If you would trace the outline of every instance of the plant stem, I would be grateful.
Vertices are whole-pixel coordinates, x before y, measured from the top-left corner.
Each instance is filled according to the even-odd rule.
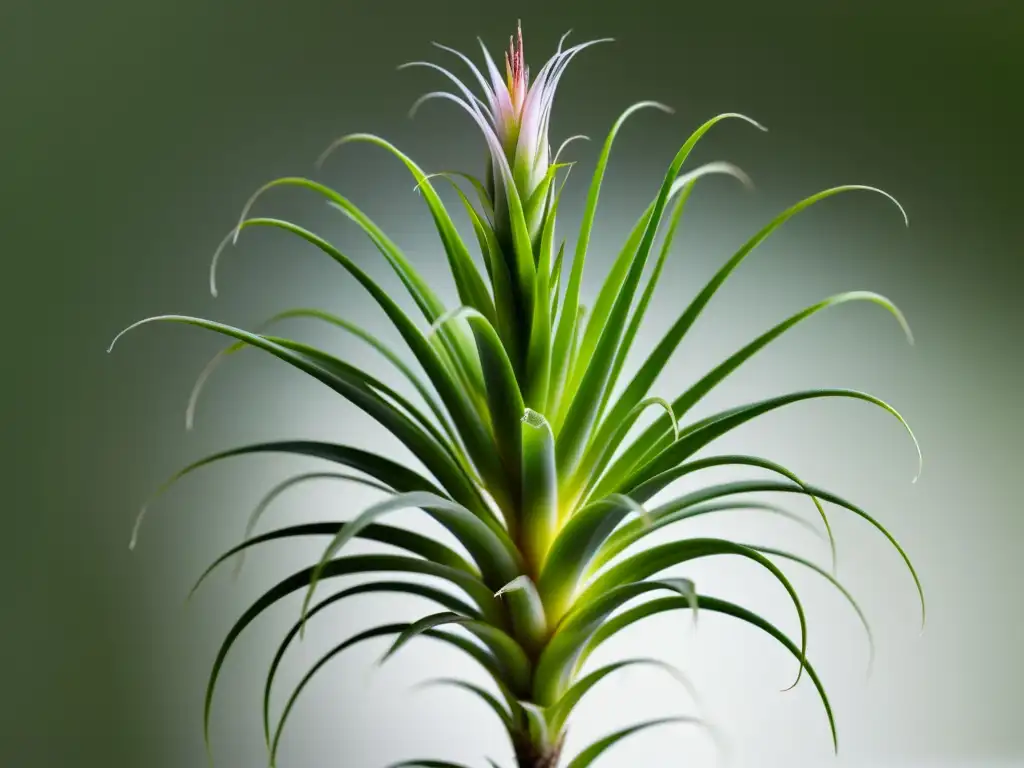
[[[535,744],[526,739],[515,744],[515,751],[517,768],[555,768],[559,761],[565,737],[564,732],[555,744],[546,748]]]

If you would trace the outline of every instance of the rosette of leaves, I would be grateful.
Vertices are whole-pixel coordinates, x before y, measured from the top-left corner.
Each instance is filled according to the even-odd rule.
[[[461,680],[434,681],[461,687],[490,709],[507,730],[519,768],[585,767],[625,736],[668,723],[702,724],[697,717],[665,717],[625,727],[568,758],[562,747],[575,707],[604,678],[632,665],[652,664],[684,678],[656,659],[628,659],[590,670],[587,658],[614,634],[655,614],[679,609],[720,613],[755,627],[784,646],[820,697],[834,740],[835,723],[824,687],[806,655],[806,624],[798,594],[777,563],[782,559],[821,574],[863,615],[829,569],[787,551],[719,538],[685,537],[685,520],[742,508],[793,516],[786,508],[750,499],[750,494],[808,497],[834,546],[823,501],[862,518],[896,547],[921,593],[921,585],[903,549],[883,526],[856,504],[806,482],[767,457],[707,453],[718,438],[766,413],[807,400],[843,397],[885,410],[914,437],[898,411],[871,394],[844,388],[806,390],[740,405],[695,421],[686,418],[705,395],[776,338],[820,311],[850,302],[872,302],[891,313],[910,337],[903,315],[885,296],[863,291],[843,293],[810,305],[755,338],[670,400],[652,394],[654,384],[705,308],[729,277],[765,239],[792,217],[827,198],[853,191],[885,192],[861,185],[836,186],[799,201],[765,224],[700,289],[627,379],[622,377],[694,185],[705,176],[723,173],[748,182],[739,168],[718,162],[683,170],[694,146],[721,120],[759,124],[740,114],[721,114],[700,125],[679,149],[648,205],[624,241],[587,313],[581,303],[582,279],[603,180],[613,144],[625,121],[641,109],[668,109],[651,101],[634,104],[614,123],[600,151],[573,248],[556,238],[556,219],[568,167],[547,140],[555,90],[570,60],[597,41],[559,48],[530,80],[520,34],[505,56],[505,77],[485,50],[483,71],[462,53],[438,45],[468,68],[480,94],[436,62],[413,62],[441,74],[454,89],[425,95],[455,103],[480,127],[490,154],[483,180],[464,174],[428,174],[387,140],[365,133],[336,140],[319,162],[345,143],[372,144],[406,166],[431,213],[460,302],[448,307],[401,250],[356,204],[320,182],[300,177],[279,178],[259,189],[213,261],[211,287],[222,248],[250,229],[283,229],[328,257],[370,295],[399,333],[405,348],[393,349],[353,321],[316,309],[291,309],[252,332],[195,316],[165,315],[140,321],[185,323],[233,340],[203,373],[188,407],[189,424],[201,386],[217,363],[242,348],[257,348],[318,381],[371,416],[417,458],[416,469],[348,442],[293,440],[241,446],[195,461],[167,482],[232,457],[272,453],[315,458],[334,468],[297,475],[272,489],[253,515],[244,540],[217,560],[203,576],[254,547],[308,536],[326,540],[322,558],[267,590],[233,625],[216,658],[205,697],[206,736],[214,690],[226,656],[252,621],[290,595],[302,594],[301,614],[283,640],[266,676],[263,718],[270,763],[275,763],[283,729],[301,691],[330,660],[357,644],[391,637],[387,657],[418,637],[453,645],[486,670],[494,684],[489,689]],[[302,678],[275,719],[269,706],[281,659],[307,625],[352,596],[387,592],[417,596],[437,606],[418,621],[377,626],[342,640]],[[407,291],[417,311],[411,315],[358,264],[323,237],[288,220],[249,215],[255,199],[277,188],[298,188],[325,200],[362,230]],[[703,592],[691,581],[664,572],[699,559],[722,555],[753,561],[789,595],[800,625],[795,640],[748,608]],[[348,519],[289,526],[256,535],[255,526],[270,501],[296,484],[327,477],[373,488],[382,499]],[[403,385],[392,385],[326,351],[271,332],[271,325],[297,316],[334,325],[382,355]],[[711,484],[681,496],[671,494],[675,481],[717,466],[763,470],[774,478]],[[455,538],[458,548],[387,522],[390,512],[420,509]],[[476,260],[434,187],[449,181],[471,224],[480,259]],[[349,554],[346,547],[355,537],[384,545],[380,554]],[[322,598],[324,587],[353,574],[374,577]],[[679,536],[649,547],[643,539],[670,526]],[[454,763],[418,759],[401,765],[450,766]],[[645,429],[636,426],[648,410],[657,416]]]

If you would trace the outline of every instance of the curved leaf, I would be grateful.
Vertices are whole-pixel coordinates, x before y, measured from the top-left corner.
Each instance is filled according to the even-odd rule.
[[[336,646],[318,660],[314,666],[305,674],[291,694],[284,708],[271,742],[270,753],[270,766],[276,765],[276,759],[285,724],[300,694],[323,667],[330,661],[349,648],[363,641],[387,635],[393,634],[405,625],[395,624],[378,627],[359,633]],[[464,651],[474,647],[455,637],[441,632],[425,632],[426,636],[451,644]]]
[[[608,490],[633,494],[642,487],[644,494],[659,484],[653,479],[662,472],[670,469],[722,435],[762,415],[787,405],[808,400],[824,398],[844,398],[861,400],[872,404],[886,411],[899,421],[912,440],[918,456],[919,472],[921,461],[921,452],[916,437],[904,418],[890,405],[881,399],[867,393],[848,389],[819,389],[792,393],[737,407],[702,420],[683,430],[678,439],[658,451],[639,468],[622,476],[610,470],[594,493],[599,493],[606,484],[611,486]]]
[[[352,142],[367,142],[383,148],[404,164],[413,177],[428,206],[445,249],[462,304],[472,306],[493,321],[494,310],[484,282],[476,268],[447,211],[426,175],[418,165],[388,141],[371,134],[360,133],[344,136],[334,141],[317,160],[316,165],[319,169],[331,153],[342,145]]]
[[[303,441],[294,440],[259,443],[230,449],[209,455],[179,470],[161,485],[139,512],[134,524],[129,547],[134,550],[142,523],[150,506],[180,480],[199,469],[229,458],[266,453],[282,453],[325,460],[361,471],[399,491],[419,490],[437,493],[443,493],[436,485],[415,471],[372,452],[344,445],[317,441]]]
[[[314,480],[327,479],[351,482],[389,494],[394,492],[390,487],[370,478],[366,478],[353,474],[337,472],[306,472],[287,478],[274,486],[260,499],[247,521],[242,540],[248,540],[253,536],[256,527],[272,503],[288,490],[298,485]],[[238,577],[244,564],[245,552],[239,553],[234,572],[234,578]]]
[[[607,318],[600,318],[595,312],[588,327],[600,327],[600,334],[592,351],[586,348],[586,335],[577,359],[574,363],[574,375],[567,393],[572,399],[559,433],[560,465],[564,471],[571,472],[577,467],[587,444],[609,381],[615,355],[625,328],[627,315],[640,280],[665,206],[671,194],[674,181],[689,183],[703,176],[720,173],[732,173],[733,167],[727,164],[717,163],[706,164],[676,180],[679,168],[697,139],[718,120],[707,123],[694,134],[677,156],[667,176],[641,241],[631,261],[624,281],[619,287]]]
[[[308,318],[324,321],[362,340],[392,364],[413,387],[433,414],[455,449],[459,448],[458,437],[444,410],[419,376],[385,343],[358,325],[325,311],[313,308],[294,308],[276,314],[256,327],[259,333],[268,327],[283,320],[297,318]],[[229,355],[249,347],[245,342],[236,342],[215,355],[200,374],[191,392],[186,413],[186,429],[192,429],[199,397],[209,377],[217,366]]]
[[[745,244],[715,275],[681,315],[648,357],[607,417],[608,424],[613,425],[647,393],[688,331],[707,304],[725,281],[750,253],[785,221],[816,202],[842,192],[860,190],[876,192],[892,200],[903,214],[906,222],[906,215],[899,203],[885,192],[871,187],[856,185],[847,185],[823,191],[809,197],[780,214]],[[757,352],[794,325],[824,309],[849,301],[866,300],[880,304],[894,315],[911,340],[909,327],[899,310],[883,296],[869,292],[850,292],[832,297],[809,307],[777,325],[725,361],[680,397],[674,407],[678,418],[715,385]],[[623,456],[621,461],[635,463],[650,447],[652,441],[658,436],[663,435],[667,425],[660,419],[646,431]]]
[[[357,535],[364,539],[390,545],[419,556],[430,562],[479,578],[479,573],[475,567],[445,545],[421,534],[381,524],[372,524],[361,529]],[[332,522],[319,522],[298,525],[276,530],[250,538],[233,547],[213,561],[196,581],[189,594],[190,598],[217,568],[231,558],[242,553],[255,546],[265,543],[293,538],[313,536],[335,536],[346,529],[352,523]]]
[[[579,321],[578,314],[579,298],[585,261],[591,233],[595,219],[600,190],[614,141],[624,122],[633,114],[645,108],[655,108],[665,112],[671,112],[670,108],[654,101],[643,101],[635,104],[626,109],[614,123],[607,136],[598,159],[590,186],[565,292],[554,341],[552,358],[555,364],[552,373],[552,392],[561,392],[565,384],[569,368],[570,354],[576,335],[576,331]]]
[[[567,768],[586,768],[606,751],[624,738],[654,727],[671,724],[695,724],[707,727],[704,722],[698,718],[686,716],[674,716],[663,718],[653,719],[622,729],[591,744],[577,755],[573,760],[568,763]]]
[[[691,473],[709,468],[725,466],[751,466],[774,472],[790,480],[803,489],[812,501],[824,524],[831,552],[833,567],[835,569],[836,549],[835,540],[828,517],[817,497],[808,490],[809,486],[793,473],[781,465],[761,457],[737,455],[726,455],[707,458],[680,465],[659,474],[640,487],[632,490],[631,494],[637,498],[645,500],[651,498],[655,492],[662,490],[673,482]],[[620,530],[613,533],[602,547],[601,551],[593,561],[592,570],[607,562],[635,541],[637,537],[631,538],[632,531]],[[635,531],[636,527],[634,523],[631,527]]]
[[[250,218],[239,224],[237,231],[253,226],[273,227],[295,234],[316,247],[344,268],[363,286],[392,322],[429,378],[451,417],[474,463],[488,482],[495,482],[501,475],[493,458],[493,444],[477,409],[473,394],[460,387],[429,342],[387,292],[349,258],[324,239],[301,227],[290,222],[271,218]]]
[[[425,681],[416,687],[420,688],[443,685],[461,689],[471,693],[484,702],[499,718],[507,731],[511,732],[516,728],[512,716],[498,698],[480,686],[455,678],[436,678]]]
[[[380,581],[360,584],[340,591],[323,600],[311,609],[307,617],[307,621],[313,618],[322,611],[349,597],[361,594],[381,592],[393,592],[423,597],[453,611],[473,615],[476,610],[461,600],[443,591],[429,585],[391,581]],[[272,743],[270,723],[270,700],[274,679],[286,652],[291,643],[299,634],[303,623],[299,621],[293,624],[280,643],[268,670],[264,685],[263,708],[263,721],[265,738],[268,750]],[[390,630],[381,634],[398,634],[407,624],[388,625]]]
[[[807,661],[800,648],[772,624],[751,611],[727,601],[698,594],[699,609],[732,616],[760,629],[775,639],[797,658],[815,686],[827,715],[834,746],[838,750],[837,734],[831,705],[820,679],[811,664]],[[666,611],[689,607],[688,601],[681,597],[664,597],[655,599],[632,608],[610,619],[599,627],[581,655],[581,663],[604,642],[620,631],[647,617]]]
[[[477,605],[483,615],[496,624],[501,622],[492,594],[486,586],[476,578],[461,571],[424,560],[394,555],[355,555],[337,559],[328,564],[321,573],[320,580],[354,574],[392,571],[425,575],[437,577],[463,589]],[[209,678],[204,707],[204,735],[209,746],[209,719],[216,683],[228,653],[241,633],[257,618],[282,599],[308,586],[315,568],[311,567],[294,573],[267,591],[254,603],[245,612],[230,629],[220,647]]]
[[[843,507],[866,521],[884,536],[901,557],[915,584],[921,607],[922,627],[926,618],[926,604],[922,585],[918,575],[906,551],[886,528],[863,509],[843,498],[816,486],[807,486],[807,489],[787,484],[768,481],[744,481],[711,486],[671,501],[651,511],[651,524],[639,534],[637,538],[688,516],[684,509],[692,504],[694,499],[705,501],[743,493],[764,492],[797,493],[804,495],[812,494],[819,499]]]
[[[564,618],[538,660],[534,681],[534,694],[538,701],[550,704],[557,702],[567,689],[574,669],[578,667],[580,655],[595,630],[616,610],[629,601],[648,592],[666,589],[687,597],[691,602],[695,617],[697,608],[696,593],[693,583],[687,579],[665,578],[643,582],[644,574],[640,573],[636,581],[623,581],[606,586],[603,593],[587,593],[575,602],[573,610]]]
[[[513,692],[525,690],[529,682],[531,666],[530,661],[515,639],[502,630],[470,615],[463,615],[450,611],[429,615],[409,625],[394,642],[381,659],[380,663],[385,662],[410,640],[428,630],[449,624],[459,624],[476,637],[491,653],[503,673],[498,679],[503,679]]]
[[[755,550],[725,539],[695,538],[655,546],[630,557],[599,575],[587,588],[577,601],[577,610],[586,610],[592,605],[599,605],[610,591],[622,585],[645,579],[668,568],[687,561],[708,556],[729,554],[747,558],[759,564],[771,573],[787,591],[797,611],[801,629],[801,655],[805,654],[807,630],[803,608],[797,592],[783,572],[768,559]],[[803,669],[802,665],[793,686],[798,683]]]
[[[349,542],[380,517],[392,512],[410,508],[421,508],[460,541],[474,557],[485,583],[505,583],[521,570],[517,549],[507,537],[499,537],[475,515],[463,506],[435,494],[419,491],[395,495],[371,506],[338,532],[325,550],[313,573],[301,612],[305,615],[309,607],[321,573],[334,556]]]
[[[668,673],[686,689],[691,698],[697,701],[698,697],[692,684],[682,672],[672,665],[657,659],[649,658],[633,658],[605,665],[572,684],[568,689],[551,708],[551,728],[556,733],[561,732],[572,712],[589,691],[606,677],[620,670],[640,665],[652,666]]]
[[[477,489],[458,464],[431,439],[396,409],[369,389],[345,376],[345,370],[326,354],[322,354],[314,361],[307,355],[292,350],[265,337],[230,326],[196,317],[177,315],[163,315],[139,321],[120,333],[111,346],[125,333],[144,324],[160,321],[192,325],[238,339],[267,352],[316,379],[344,397],[379,422],[407,446],[428,469],[442,482],[453,497],[474,509],[497,530],[498,524],[482,500]]]
[[[595,553],[625,517],[634,512],[643,517],[647,512],[628,496],[612,495],[586,506],[570,518],[555,538],[540,576],[538,588],[552,621],[560,620],[568,608],[579,583]]]

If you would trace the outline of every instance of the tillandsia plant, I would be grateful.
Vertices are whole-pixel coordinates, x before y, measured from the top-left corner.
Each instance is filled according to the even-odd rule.
[[[201,375],[187,410],[190,425],[200,389],[216,363],[245,346],[261,349],[322,383],[373,417],[423,464],[419,470],[350,444],[294,440],[246,445],[203,458],[177,473],[160,491],[191,472],[232,457],[272,453],[317,458],[347,470],[303,473],[275,486],[254,511],[243,542],[221,556],[200,578],[253,547],[307,536],[328,540],[321,559],[270,588],[233,625],[216,658],[205,695],[205,731],[208,745],[210,706],[225,658],[244,630],[277,602],[301,592],[301,614],[282,642],[266,676],[263,717],[270,762],[274,765],[285,723],[301,691],[328,661],[361,642],[393,636],[386,658],[417,637],[430,637],[463,651],[488,672],[494,687],[443,679],[476,695],[504,723],[519,768],[583,768],[628,735],[665,723],[701,723],[696,717],[663,717],[614,732],[564,761],[566,727],[580,701],[604,678],[631,665],[654,664],[680,677],[670,666],[639,657],[590,670],[586,661],[610,637],[651,615],[677,609],[725,614],[765,632],[785,647],[819,694],[834,741],[836,724],[822,682],[805,656],[806,626],[799,596],[776,562],[788,560],[828,580],[864,616],[830,569],[786,551],[719,538],[676,538],[647,548],[636,546],[652,533],[700,516],[740,509],[778,513],[801,521],[785,508],[750,498],[755,492],[804,496],[814,507],[836,552],[823,502],[844,508],[877,529],[906,562],[925,607],[920,583],[904,550],[881,524],[853,502],[805,482],[779,463],[751,455],[702,455],[705,448],[741,425],[789,404],[824,398],[853,398],[886,410],[914,437],[896,409],[868,393],[846,389],[817,389],[776,396],[689,422],[685,418],[710,390],[786,331],[822,310],[852,301],[873,302],[892,313],[909,336],[902,313],[882,295],[860,291],[835,295],[794,314],[735,352],[671,401],[651,394],[659,375],[715,293],[756,247],[791,217],[824,199],[856,189],[888,194],[859,184],[835,187],[803,199],[768,222],[717,271],[628,378],[622,375],[695,183],[713,173],[748,180],[734,165],[714,162],[683,173],[690,151],[709,130],[724,119],[760,125],[742,114],[719,114],[696,129],[675,156],[652,200],[627,236],[586,316],[581,301],[581,284],[601,187],[613,143],[625,120],[641,109],[668,109],[650,101],[633,105],[614,123],[600,151],[573,251],[556,242],[556,218],[568,168],[548,140],[555,89],[571,60],[598,40],[558,49],[531,80],[520,33],[505,55],[504,78],[485,48],[483,71],[462,53],[437,45],[467,66],[483,97],[438,63],[414,62],[447,78],[455,89],[422,97],[453,101],[477,123],[490,153],[484,178],[444,173],[429,175],[385,139],[361,133],[337,139],[320,160],[342,145],[361,141],[384,149],[406,166],[432,215],[461,304],[449,309],[392,240],[355,204],[320,182],[298,177],[276,179],[258,190],[214,258],[210,278],[213,295],[218,256],[244,229],[285,229],[333,259],[366,290],[395,326],[419,370],[362,327],[322,310],[301,308],[276,315],[270,323],[298,317],[323,321],[355,336],[381,354],[418,399],[327,352],[296,340],[189,316],[164,315],[139,322],[170,321],[206,328],[234,340]],[[352,596],[387,592],[422,597],[441,608],[417,621],[374,627],[343,640],[301,679],[276,722],[271,718],[271,694],[284,653],[319,614]],[[401,281],[423,319],[418,323],[359,265],[322,237],[290,221],[248,215],[257,198],[278,187],[298,187],[318,195],[358,225]],[[754,561],[788,593],[800,622],[797,640],[745,607],[702,592],[688,579],[664,575],[676,566],[720,554]],[[323,477],[363,484],[383,497],[348,521],[296,525],[256,535],[254,529],[270,501],[291,487]],[[723,483],[673,497],[670,487],[682,478],[718,466],[768,471],[775,478]],[[455,538],[457,548],[385,522],[390,512],[419,508]],[[437,178],[450,183],[472,226],[483,264],[482,272],[434,188]],[[315,601],[326,581],[365,574],[388,574]],[[386,545],[384,554],[346,554],[354,537]],[[400,765],[452,766],[440,760],[417,760]],[[649,409],[657,416],[645,429],[636,426]]]

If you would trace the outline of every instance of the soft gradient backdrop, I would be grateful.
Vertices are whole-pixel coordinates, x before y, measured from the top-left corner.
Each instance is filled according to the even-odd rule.
[[[586,132],[599,141],[619,112],[635,99],[659,99],[677,108],[674,117],[644,112],[625,127],[611,162],[587,273],[589,297],[627,229],[652,196],[672,155],[694,126],[720,111],[742,111],[767,124],[769,134],[727,123],[704,139],[693,162],[724,159],[743,166],[758,186],[751,194],[729,180],[709,179],[694,195],[642,341],[649,346],[714,269],[776,211],[821,188],[847,182],[882,186],[906,204],[912,227],[882,198],[856,194],[831,200],[788,224],[741,269],[707,310],[657,389],[667,397],[775,321],[833,292],[864,288],[885,293],[905,310],[919,342],[908,348],[891,318],[873,306],[843,306],[794,331],[713,393],[700,412],[797,388],[834,385],[868,389],[897,406],[916,429],[925,453],[924,475],[915,486],[913,448],[893,420],[863,404],[838,402],[797,405],[732,435],[721,447],[772,456],[811,480],[862,503],[890,526],[917,562],[930,599],[929,624],[921,635],[912,584],[883,540],[851,516],[835,513],[841,575],[875,623],[879,652],[872,678],[865,680],[866,644],[847,605],[805,573],[788,569],[808,596],[811,652],[831,692],[839,724],[840,757],[831,756],[826,721],[809,684],[787,693],[794,661],[763,636],[726,618],[671,615],[642,625],[608,648],[609,655],[651,650],[688,670],[739,766],[896,768],[1022,764],[1024,737],[1019,484],[1022,451],[1021,154],[1024,6],[1019,0],[946,2],[684,2],[460,3],[179,0],[4,0],[0,15],[3,260],[3,590],[0,766],[15,768],[202,766],[201,707],[205,676],[223,634],[256,593],[317,553],[318,544],[259,552],[235,585],[223,573],[186,608],[187,589],[208,561],[235,542],[260,492],[303,464],[275,459],[244,460],[191,478],[157,503],[134,554],[126,546],[136,509],[168,474],[207,451],[264,438],[320,436],[398,451],[361,413],[255,352],[240,356],[213,378],[191,434],[183,430],[184,403],[195,376],[221,343],[201,330],[155,326],[131,336],[108,358],[104,349],[118,329],[150,313],[191,312],[250,326],[279,309],[303,304],[334,310],[380,331],[386,324],[353,282],[318,254],[274,233],[250,233],[225,259],[219,300],[207,293],[207,261],[253,189],[275,175],[312,173],[312,159],[338,134],[365,129],[390,137],[428,169],[478,169],[485,151],[468,119],[439,103],[408,122],[407,106],[442,82],[426,71],[395,72],[403,60],[440,56],[432,39],[471,51],[478,33],[496,50],[522,16],[528,61],[536,69],[569,27],[579,39],[610,35],[619,41],[579,56],[564,79],[552,126],[557,137]],[[409,691],[424,676],[475,670],[432,642],[420,641],[380,670],[372,665],[383,648],[366,646],[335,662],[300,701],[282,747],[281,766],[365,768],[424,754],[482,764],[510,755],[497,726],[457,691]],[[334,157],[322,177],[377,218],[429,277],[443,274],[443,256],[408,175],[380,150],[352,146]],[[263,670],[298,606],[290,603],[254,627],[230,660],[214,707],[214,753],[223,767],[263,765],[259,701]],[[654,673],[638,672],[608,684],[582,710],[569,747],[653,711],[693,709],[681,691]],[[323,622],[285,664],[289,684],[335,639],[382,617],[414,617],[425,607],[398,599],[361,598]],[[793,631],[792,606],[756,568],[723,560],[690,571],[701,587],[743,599]],[[327,235],[400,293],[369,243],[317,200],[292,191],[267,198],[260,209],[297,217]],[[667,728],[623,743],[604,759],[607,766],[711,765],[705,737]],[[312,485],[280,501],[267,524],[351,514],[367,497],[345,488]],[[824,547],[806,532],[737,513],[712,529],[824,556]],[[576,224],[598,143],[576,145],[562,232]],[[293,331],[377,366],[355,343],[297,322]]]

